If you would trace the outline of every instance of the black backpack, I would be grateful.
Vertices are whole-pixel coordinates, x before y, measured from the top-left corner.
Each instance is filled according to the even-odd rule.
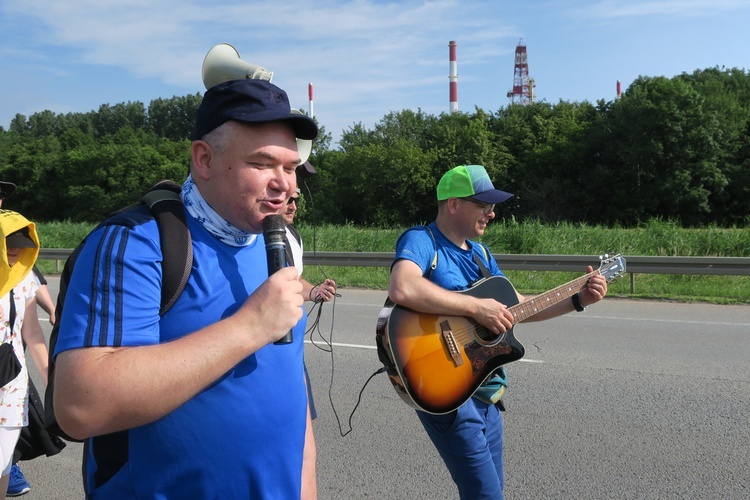
[[[171,181],[161,181],[146,192],[139,203],[126,207],[99,224],[93,231],[105,226],[120,225],[132,228],[151,219],[155,219],[159,229],[160,243],[164,257],[162,261],[163,283],[161,297],[160,315],[164,315],[175,302],[183,290],[191,271],[193,258],[192,245],[183,205],[179,197],[181,186]],[[80,441],[69,436],[59,427],[54,413],[53,400],[55,373],[55,365],[53,356],[58,336],[60,320],[64,312],[64,303],[68,285],[77,259],[86,239],[85,237],[66,260],[60,279],[60,285],[56,309],[56,320],[50,336],[49,351],[48,384],[45,394],[45,428],[51,433],[70,441]]]

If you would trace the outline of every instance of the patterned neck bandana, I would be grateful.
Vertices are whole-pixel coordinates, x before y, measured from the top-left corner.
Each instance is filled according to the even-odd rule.
[[[237,228],[223,218],[205,201],[194,182],[190,174],[182,187],[181,197],[188,213],[194,218],[210,233],[225,244],[236,247],[240,247],[247,246],[253,243],[258,235]]]

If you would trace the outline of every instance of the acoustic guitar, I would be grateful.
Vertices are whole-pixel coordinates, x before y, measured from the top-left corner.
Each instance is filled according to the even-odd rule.
[[[454,410],[468,400],[485,380],[501,366],[522,358],[525,352],[524,346],[516,339],[512,328],[499,336],[469,318],[421,313],[389,302],[380,312],[376,329],[376,341],[379,356],[395,389],[405,402],[416,409],[435,414],[443,414]],[[601,274],[609,282],[623,274],[626,269],[625,259],[619,254],[613,257],[604,256],[598,269],[551,290],[519,303],[515,289],[506,278],[499,276],[482,279],[469,289],[455,292],[481,298],[492,298],[506,305],[513,315],[514,325],[531,317],[585,289],[588,281],[593,275]]]

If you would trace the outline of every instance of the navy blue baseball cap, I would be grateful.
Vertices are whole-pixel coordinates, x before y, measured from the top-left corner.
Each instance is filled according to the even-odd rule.
[[[286,92],[268,81],[256,79],[241,79],[228,81],[214,86],[207,90],[196,113],[196,121],[193,136],[194,140],[200,139],[221,125],[230,120],[248,123],[261,123],[279,121],[287,121],[293,129],[298,139],[312,140],[318,135],[318,127],[314,120],[303,114],[293,113]]]

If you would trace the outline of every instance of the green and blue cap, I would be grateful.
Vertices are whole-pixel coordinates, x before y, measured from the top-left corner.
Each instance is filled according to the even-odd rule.
[[[437,189],[437,200],[442,201],[451,198],[465,198],[469,197],[480,202],[495,204],[505,202],[515,195],[499,190],[495,189],[484,167],[480,165],[461,165],[453,168],[444,174],[440,180]]]

